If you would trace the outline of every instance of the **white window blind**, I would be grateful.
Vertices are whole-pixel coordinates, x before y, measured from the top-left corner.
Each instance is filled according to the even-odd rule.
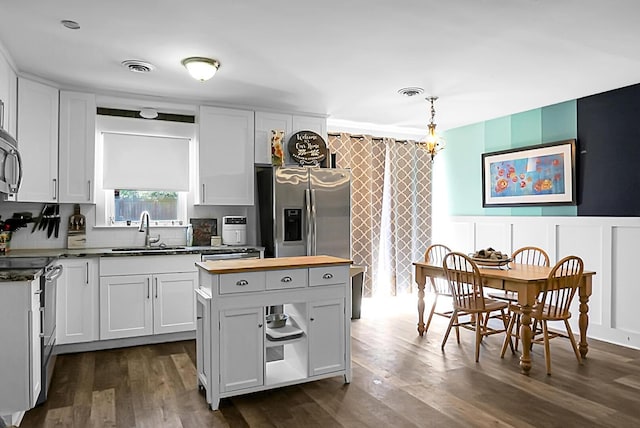
[[[163,190],[170,191],[189,191],[189,139],[113,133],[103,132],[103,188],[108,189]]]

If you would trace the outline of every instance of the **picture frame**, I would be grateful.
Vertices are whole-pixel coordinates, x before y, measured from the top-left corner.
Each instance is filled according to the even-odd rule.
[[[538,145],[487,153],[482,154],[482,189],[483,207],[524,206],[570,205],[576,205],[576,139],[571,139]]]

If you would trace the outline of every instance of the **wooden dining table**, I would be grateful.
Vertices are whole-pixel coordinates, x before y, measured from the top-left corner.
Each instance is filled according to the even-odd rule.
[[[501,267],[478,267],[482,278],[483,287],[513,291],[517,292],[518,302],[522,307],[520,334],[522,342],[522,354],[520,358],[520,366],[522,373],[529,374],[531,367],[530,349],[532,337],[531,324],[531,309],[542,286],[545,282],[552,268],[543,266],[537,266],[512,263]],[[415,279],[418,286],[418,332],[420,336],[424,335],[425,327],[424,321],[425,295],[425,286],[427,278],[445,278],[444,270],[442,266],[431,265],[424,262],[414,262],[415,270]],[[583,359],[588,351],[587,334],[588,320],[588,304],[592,291],[592,278],[595,272],[591,271],[584,271],[578,291],[579,303],[579,328],[580,332],[579,351]]]

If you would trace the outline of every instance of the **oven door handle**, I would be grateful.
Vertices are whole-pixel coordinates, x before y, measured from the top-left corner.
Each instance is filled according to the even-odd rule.
[[[63,269],[62,265],[57,265],[52,267],[47,270],[45,276],[45,280],[48,282],[52,282],[56,280],[62,274],[63,270]]]

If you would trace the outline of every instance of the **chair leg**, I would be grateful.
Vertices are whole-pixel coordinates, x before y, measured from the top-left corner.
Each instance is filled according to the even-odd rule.
[[[568,320],[564,320],[564,321],[568,336],[571,342],[574,352],[579,363],[580,364],[582,364],[582,359],[578,349],[576,341],[569,324]]]
[[[454,323],[458,324],[457,323],[457,311],[454,310],[451,317],[441,345],[441,349],[444,350],[445,345],[447,341],[450,331]],[[457,325],[456,328],[457,330]]]
[[[501,354],[501,358],[504,358],[504,355],[506,351],[508,342],[512,341],[510,340],[515,321],[515,316],[511,316],[507,328],[506,336],[502,347]],[[516,335],[516,339],[517,341],[517,337]]]
[[[508,325],[510,321],[511,316],[507,322],[507,318],[503,309],[501,309],[501,315],[503,323],[505,330],[506,336],[509,342],[509,345],[513,354],[515,354],[515,351],[514,346],[511,340],[511,336],[508,333]]]
[[[436,293],[431,309],[431,310],[426,323],[424,332],[427,333],[434,314],[436,308],[438,296]]]
[[[481,322],[482,316],[481,314],[477,314],[475,321],[476,330],[475,357],[475,361],[479,363],[479,357],[480,345],[482,337],[483,337],[481,331]]]
[[[515,342],[515,346],[514,347],[516,352],[518,349],[519,337],[520,327],[521,315],[519,313],[514,315],[515,319],[516,317],[516,333],[514,341]]]
[[[544,351],[547,373],[549,375],[551,375],[551,362],[550,353],[549,338],[549,334],[546,320],[540,320],[543,329],[544,343]]]
[[[457,343],[459,346],[460,342],[459,325],[458,313],[456,311],[455,316],[455,321],[454,326],[455,324],[455,330]],[[452,316],[453,318],[453,313]]]

